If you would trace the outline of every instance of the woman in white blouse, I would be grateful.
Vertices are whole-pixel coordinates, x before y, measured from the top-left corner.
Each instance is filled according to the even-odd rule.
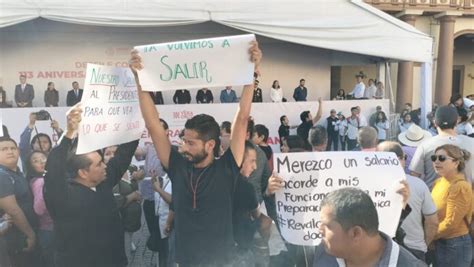
[[[270,91],[270,95],[272,102],[279,103],[277,102],[282,102],[283,96],[283,90],[280,86],[278,80],[275,80],[272,85],[272,87]]]

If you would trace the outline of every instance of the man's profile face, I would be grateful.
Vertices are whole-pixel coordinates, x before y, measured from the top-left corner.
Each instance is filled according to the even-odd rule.
[[[87,156],[91,162],[90,166],[86,169],[83,169],[86,178],[82,178],[87,180],[91,183],[97,185],[104,181],[106,177],[106,165],[103,160],[99,153],[95,152],[90,152]]]
[[[322,236],[322,242],[324,246],[327,253],[333,256],[343,258],[347,254],[349,246],[348,245],[350,241],[348,236],[346,232],[338,222],[334,220],[333,208],[329,206],[323,206],[321,210],[320,217],[321,222],[320,229],[320,233]]]

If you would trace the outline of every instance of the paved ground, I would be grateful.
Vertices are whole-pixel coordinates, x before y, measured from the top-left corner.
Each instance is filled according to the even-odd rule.
[[[146,242],[148,238],[149,234],[144,218],[142,218],[142,226],[140,230],[134,234],[133,238],[134,242],[138,249],[132,254],[132,258],[129,262],[129,267],[153,267],[157,266],[157,258],[158,254],[151,251],[146,248]]]

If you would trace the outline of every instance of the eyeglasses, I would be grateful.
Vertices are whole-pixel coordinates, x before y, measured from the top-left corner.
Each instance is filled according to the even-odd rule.
[[[443,162],[447,159],[455,160],[454,159],[443,155],[442,155],[432,155],[431,157],[431,161],[434,162],[437,160],[441,161],[439,162]]]

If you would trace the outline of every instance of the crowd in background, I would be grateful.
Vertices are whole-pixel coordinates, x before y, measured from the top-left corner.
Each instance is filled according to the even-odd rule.
[[[159,254],[157,266],[318,266],[338,266],[341,261],[347,265],[374,266],[470,266],[473,256],[472,236],[473,194],[472,190],[474,141],[470,116],[474,105],[469,99],[454,95],[450,102],[435,108],[429,115],[429,129],[420,128],[420,113],[407,104],[397,125],[400,131],[396,140],[389,140],[387,132],[390,128],[386,114],[380,106],[369,118],[363,117],[357,99],[350,111],[331,110],[328,117],[323,118],[321,98],[315,110],[301,111],[299,123],[290,123],[286,114],[277,114],[281,124],[278,132],[282,151],[288,153],[334,151],[393,151],[405,169],[406,177],[398,192],[403,196],[403,210],[396,236],[393,240],[379,230],[377,212],[370,196],[358,189],[348,188],[332,191],[321,204],[321,226],[322,244],[315,247],[299,246],[286,242],[280,235],[274,194],[283,187],[283,179],[273,172],[273,152],[268,143],[269,131],[264,122],[255,122],[250,116],[251,102],[261,102],[262,91],[256,79],[254,84],[245,86],[239,101],[229,86],[222,91],[220,98],[240,102],[234,121],[217,123],[213,117],[203,114],[197,115],[187,121],[178,146],[171,146],[166,118],[160,118],[155,106],[157,94],[139,91],[140,107],[153,143],[141,146],[135,141],[80,155],[75,154],[77,131],[82,111],[77,105],[67,116],[67,123],[63,129],[53,120],[50,126],[61,139],[55,147],[48,134],[35,132],[35,122],[41,114],[31,113],[18,145],[8,134],[7,124],[0,142],[0,266],[126,266],[137,246],[132,242],[133,233],[139,230],[143,213],[150,234],[146,247]],[[356,85],[351,94],[356,99],[383,97],[383,85],[371,80],[367,89],[359,72]],[[293,95],[295,101],[305,101],[308,91],[302,78]],[[197,92],[201,103],[213,103],[213,97],[206,88]],[[255,43],[249,51],[258,71],[261,53]],[[131,54],[132,71],[142,68],[139,54]],[[14,98],[19,107],[31,106],[31,98]],[[188,90],[178,90],[175,100],[190,99]],[[26,95],[35,95],[27,84],[17,88]],[[145,161],[143,167],[132,165],[132,158]],[[77,83],[71,93],[77,97],[82,94]],[[272,99],[284,101],[283,93],[275,93]],[[55,93],[48,93],[48,101],[58,101]],[[275,80],[272,89],[280,88]],[[54,83],[47,90],[54,92]]]

